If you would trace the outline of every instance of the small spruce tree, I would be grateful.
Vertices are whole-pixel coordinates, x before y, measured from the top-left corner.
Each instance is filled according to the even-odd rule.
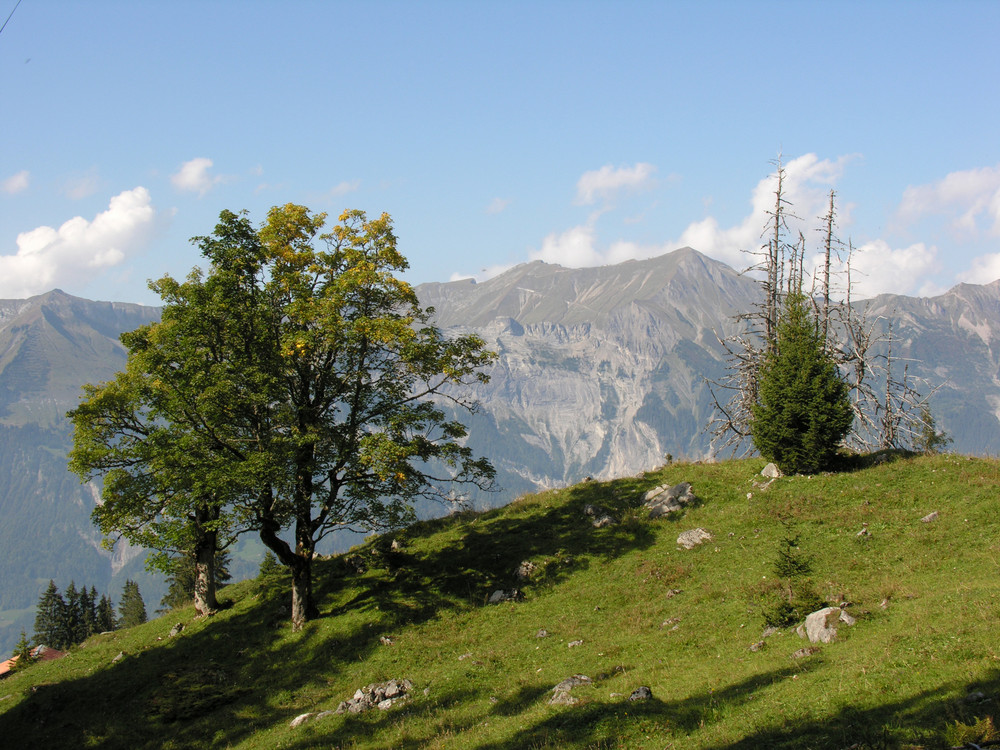
[[[40,598],[36,610],[36,616],[34,626],[34,640],[37,645],[44,645],[57,649],[67,648],[71,643],[66,603],[51,579],[48,586]]]
[[[823,341],[809,312],[806,299],[802,294],[794,293],[788,297],[782,318],[777,328],[776,345],[766,356],[759,374],[758,391],[759,400],[752,408],[751,435],[755,446],[764,458],[774,462],[786,474],[812,473],[829,467],[841,442],[851,427],[853,415],[847,386],[840,376],[835,363],[825,350]]]
[[[144,603],[137,583],[131,580],[127,580],[123,588],[122,598],[119,604],[119,626],[123,628],[131,627],[145,623],[148,619]]]
[[[96,632],[101,633],[115,630],[117,626],[116,618],[113,605],[111,599],[106,595],[102,595],[97,607],[96,614]]]
[[[33,650],[27,638],[25,631],[22,630],[19,639],[14,648],[12,656],[18,658],[11,667],[11,671],[18,671],[24,669],[36,660]]]

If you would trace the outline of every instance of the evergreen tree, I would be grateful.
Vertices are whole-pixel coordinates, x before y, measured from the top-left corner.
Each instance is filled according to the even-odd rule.
[[[74,645],[83,641],[87,635],[83,615],[84,602],[83,597],[86,591],[85,586],[82,591],[78,591],[75,586],[75,582],[71,581],[65,592],[65,612],[64,616],[66,625],[68,645]]]
[[[129,579],[124,585],[121,601],[119,603],[119,627],[126,628],[131,627],[145,623],[148,619],[144,603],[137,583]]]
[[[92,586],[89,591],[84,589],[81,596],[81,613],[87,637],[99,632],[97,625],[97,601],[98,603],[96,588]]]
[[[281,571],[283,567],[280,563],[277,558],[271,550],[267,550],[265,555],[261,562],[258,574],[258,578],[263,578]]]
[[[12,656],[18,659],[10,668],[12,672],[22,670],[38,659],[33,655],[33,650],[27,638],[25,631],[22,630],[18,641],[14,648]]]
[[[36,617],[34,625],[34,640],[37,645],[44,645],[57,649],[62,649],[70,646],[70,638],[69,629],[66,617],[66,603],[51,579],[48,586],[41,597],[36,609]]]
[[[198,576],[197,562],[192,555],[181,555],[172,558],[170,563],[169,588],[160,603],[160,613],[189,604],[194,600],[195,588]],[[213,570],[216,587],[230,580],[231,576],[228,569],[230,555],[224,551],[220,551],[215,554]]]
[[[113,605],[110,598],[106,595],[102,595],[96,610],[96,623],[95,632],[101,633],[115,630],[117,626]]]
[[[853,413],[847,386],[838,373],[837,366],[825,350],[821,335],[809,313],[805,297],[797,292],[789,295],[782,319],[778,326],[775,348],[766,355],[759,377],[758,403],[753,406],[752,439],[761,455],[775,463],[785,474],[810,473],[828,468],[838,447],[852,425]]]

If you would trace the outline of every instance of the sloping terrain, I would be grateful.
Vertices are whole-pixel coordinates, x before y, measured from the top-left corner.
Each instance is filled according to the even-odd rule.
[[[296,634],[288,627],[288,581],[281,575],[242,582],[223,591],[230,608],[211,618],[196,619],[190,607],[134,629],[94,637],[60,661],[39,664],[0,682],[0,737],[17,738],[20,747],[185,748],[689,748],[936,748],[993,738],[1000,694],[1000,656],[996,636],[1000,550],[995,500],[1000,462],[952,455],[859,462],[841,473],[763,480],[760,461],[671,465],[633,478],[583,484],[524,497],[505,508],[425,522],[316,565],[321,617]],[[857,621],[829,643],[809,644],[787,626],[764,638],[765,612],[790,581],[776,577],[776,561],[792,537],[812,572],[792,584],[842,608]],[[657,485],[691,482],[698,501],[667,518],[650,521],[640,506],[645,492]],[[384,710],[336,713],[360,688],[392,680],[408,680],[407,696]],[[708,530],[713,538],[689,550],[678,546],[678,535],[695,527]],[[551,703],[557,683],[580,675],[565,704]],[[587,504],[601,505],[617,522],[597,529]],[[487,604],[494,590],[520,588],[522,600]],[[629,701],[639,687],[649,687],[651,698]],[[295,728],[294,718],[314,714]]]
[[[489,281],[421,285],[416,289],[423,304],[435,307],[437,323],[447,330],[479,332],[500,356],[490,373],[493,380],[475,391],[483,407],[474,415],[456,414],[470,426],[470,447],[494,461],[502,491],[470,498],[479,509],[501,505],[528,491],[571,484],[586,478],[609,479],[661,464],[667,454],[692,460],[707,456],[710,449],[705,427],[713,411],[707,380],[721,375],[725,363],[715,335],[729,332],[734,311],[749,309],[757,297],[753,281],[689,248],[660,257],[600,268],[570,269],[539,262],[519,266]],[[56,291],[26,300],[0,301],[0,468],[8,479],[0,485],[0,656],[8,654],[22,627],[31,633],[35,603],[51,577],[62,591],[72,580],[116,597],[126,577],[137,578],[151,610],[163,594],[162,578],[145,575],[135,550],[104,551],[89,517],[98,488],[82,485],[64,467],[71,433],[63,414],[77,404],[82,383],[104,381],[125,365],[119,334],[158,317],[158,308],[83,300]],[[869,304],[869,320],[878,327],[892,321],[897,338],[896,363],[923,379],[938,423],[954,440],[953,449],[973,455],[997,455],[1000,444],[1000,283],[981,286],[961,285],[934,299],[881,296]],[[263,549],[251,542],[237,550],[231,571],[239,578],[254,571]]]

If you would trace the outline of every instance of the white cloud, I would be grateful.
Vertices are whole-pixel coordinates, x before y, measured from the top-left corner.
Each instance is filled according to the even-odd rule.
[[[910,294],[922,294],[929,288],[924,279],[940,269],[936,248],[917,243],[904,248],[893,248],[884,240],[878,239],[854,248],[851,260],[852,299],[864,299],[883,293]],[[835,272],[841,280],[843,286],[846,282],[846,268],[841,264]]]
[[[1000,279],[1000,253],[993,253],[974,258],[970,269],[956,275],[957,281],[978,284],[986,284]]]
[[[575,201],[576,205],[591,205],[599,199],[606,201],[621,191],[635,191],[653,187],[656,167],[650,164],[641,162],[632,167],[620,167],[616,169],[607,165],[598,170],[585,172],[579,179],[577,185],[577,196]]]
[[[9,177],[0,184],[0,190],[7,194],[15,194],[24,191],[29,186],[29,171],[23,170]]]
[[[486,213],[492,215],[501,213],[510,204],[510,200],[497,197],[493,199],[486,209]]]
[[[977,236],[983,229],[980,224],[981,218],[986,223],[985,231],[992,236],[1000,236],[1000,166],[952,172],[933,184],[907,187],[897,213],[897,220],[905,225],[914,223],[930,215],[944,215],[949,219],[953,230],[960,237]]]
[[[224,181],[223,177],[210,175],[209,171],[213,165],[213,160],[203,157],[197,157],[182,164],[178,172],[171,176],[171,182],[177,190],[188,192],[196,192],[203,197],[212,187]]]
[[[739,269],[751,264],[752,259],[745,253],[755,251],[767,241],[762,235],[775,208],[777,176],[772,173],[758,183],[752,192],[750,213],[739,223],[730,227],[721,227],[715,217],[709,217],[689,225],[675,242],[669,244],[675,247],[689,246]],[[820,159],[814,154],[807,154],[787,162],[784,166],[785,174],[782,189],[784,198],[788,201],[788,240],[794,242],[800,230],[806,238],[807,246],[816,240],[815,230],[821,226],[821,217],[827,213],[830,191],[842,173],[846,164],[852,157],[841,157],[836,160]],[[843,211],[840,218],[843,222]]]
[[[531,253],[531,259],[557,264],[568,267],[586,267],[606,264],[606,259],[595,247],[596,240],[595,225],[600,212],[591,215],[586,224],[571,228],[561,233],[552,233],[544,238],[541,249]]]
[[[19,234],[16,241],[18,248],[16,254],[0,256],[0,298],[22,298],[67,285],[78,287],[107,268],[117,265],[142,245],[152,227],[155,214],[148,191],[143,187],[137,187],[113,197],[107,210],[88,221],[79,216],[65,222],[57,229],[45,226]]]

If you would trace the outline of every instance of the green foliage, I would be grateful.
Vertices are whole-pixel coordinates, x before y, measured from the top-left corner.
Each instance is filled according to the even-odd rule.
[[[275,574],[281,571],[282,567],[277,558],[272,551],[267,550],[260,564],[258,574],[258,578],[265,578]]]
[[[100,633],[116,630],[117,625],[117,620],[111,600],[107,595],[102,595],[97,607],[96,616],[95,632]]]
[[[914,450],[928,454],[937,453],[945,450],[947,446],[953,442],[952,438],[943,431],[938,431],[935,419],[929,407],[925,404],[921,409],[919,424],[919,430],[914,443]]]
[[[137,583],[131,580],[127,580],[124,585],[121,599],[118,606],[119,614],[118,626],[122,628],[128,628],[143,624],[148,619],[143,599]]]
[[[764,587],[761,602],[765,626],[783,628],[801,621],[810,613],[820,608],[825,604],[816,592],[809,576],[812,572],[812,559],[801,550],[799,536],[794,533],[791,522],[783,518],[781,522],[783,532],[773,564],[772,570],[776,577]]]
[[[36,657],[34,656],[33,649],[24,630],[22,630],[18,641],[13,650],[12,657],[16,657],[17,661],[11,666],[11,671],[20,671],[26,668],[36,661]]]
[[[52,580],[38,602],[34,627],[34,640],[36,644],[58,649],[65,649],[81,642],[93,634],[115,629],[115,618],[110,600],[104,595],[98,602],[96,588],[92,587],[88,590],[85,586],[78,590],[72,580],[68,586],[63,597]]]
[[[327,216],[292,204],[272,208],[259,231],[243,216],[224,210],[212,236],[194,238],[210,266],[206,272],[195,269],[183,283],[166,276],[150,285],[164,300],[162,320],[121,337],[129,352],[128,367],[113,382],[86,388],[87,399],[71,415],[75,427],[71,466],[82,478],[104,474],[104,501],[93,513],[104,534],[121,534],[138,545],[193,554],[198,561],[197,605],[201,591],[215,601],[209,571],[212,555],[243,530],[253,529],[292,573],[292,618],[297,627],[317,613],[311,591],[311,564],[317,541],[337,530],[371,531],[398,527],[414,519],[413,503],[426,498],[447,499],[456,487],[490,487],[495,473],[489,462],[471,454],[464,425],[448,418],[440,403],[473,409],[473,402],[460,386],[486,381],[480,370],[494,359],[477,335],[444,336],[421,307],[411,286],[397,277],[407,268],[387,214],[370,221],[362,211],[346,211],[329,233],[322,233]],[[293,544],[280,531],[290,528]]]
[[[34,627],[34,640],[37,645],[44,645],[58,649],[64,648],[72,643],[71,636],[66,618],[66,603],[51,579],[48,586],[42,595],[37,606]]]
[[[825,352],[823,342],[808,311],[804,296],[795,294],[789,296],[778,328],[775,348],[767,354],[759,373],[758,386],[759,403],[754,404],[751,434],[755,446],[763,457],[775,462],[784,474],[814,473],[830,466],[840,443],[849,431],[853,417],[847,386],[840,377],[835,363]]]

